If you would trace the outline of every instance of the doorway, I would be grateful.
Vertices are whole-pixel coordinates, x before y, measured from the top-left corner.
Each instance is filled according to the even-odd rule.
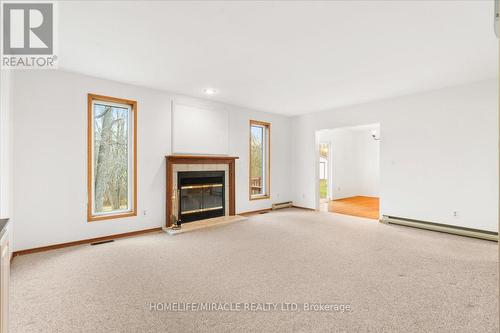
[[[319,190],[320,206],[323,206],[323,209],[328,207],[329,197],[330,199],[329,192],[329,183],[330,151],[330,143],[320,143],[319,148]]]
[[[318,131],[316,135],[318,156],[318,206],[320,211],[361,217],[373,219],[378,219],[380,215],[380,208],[379,189],[380,185],[379,176],[380,152],[380,124],[368,124],[357,126],[337,128]]]

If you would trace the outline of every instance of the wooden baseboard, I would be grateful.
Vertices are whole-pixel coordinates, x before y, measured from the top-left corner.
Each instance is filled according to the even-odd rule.
[[[29,249],[18,251],[13,252],[12,258],[16,256],[34,253],[52,250],[61,248],[68,247],[102,241],[115,239],[119,238],[130,237],[140,235],[147,233],[157,232],[163,229],[160,227],[156,228],[148,229],[112,235],[93,238],[58,244]]]
[[[249,211],[236,214],[238,215],[245,216],[249,216],[259,214],[265,212],[269,212],[273,210],[270,208],[268,208],[266,209],[257,210],[253,211]]]
[[[315,209],[311,208],[304,207],[292,205],[294,206],[291,207],[304,210],[312,211],[316,211]]]

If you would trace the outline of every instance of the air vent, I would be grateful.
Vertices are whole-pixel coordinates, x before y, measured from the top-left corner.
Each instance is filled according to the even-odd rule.
[[[114,242],[114,240],[106,240],[102,241],[90,243],[91,246],[104,244],[107,243]]]

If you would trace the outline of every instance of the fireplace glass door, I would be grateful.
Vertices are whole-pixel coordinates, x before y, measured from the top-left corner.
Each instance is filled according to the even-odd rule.
[[[181,187],[181,198],[183,205],[181,212],[182,215],[196,213],[206,211],[221,209],[223,208],[222,195],[223,184],[207,184],[205,185],[190,185]]]
[[[180,190],[180,194],[179,215],[182,223],[188,222],[225,215],[224,182],[224,171],[212,171],[210,172],[179,172],[179,176],[178,182]]]

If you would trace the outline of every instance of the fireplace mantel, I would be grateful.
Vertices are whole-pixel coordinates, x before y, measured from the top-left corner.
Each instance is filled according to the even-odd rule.
[[[176,164],[210,164],[229,163],[235,160],[240,158],[238,157],[229,156],[213,155],[167,155],[166,157],[167,161]]]
[[[173,189],[174,183],[173,179],[174,169],[174,165],[179,164],[202,164],[206,165],[221,164],[227,164],[228,172],[228,184],[225,185],[229,187],[229,216],[235,215],[235,161],[238,157],[229,156],[203,155],[167,155],[166,157],[166,228],[171,227],[173,222],[171,217]]]

